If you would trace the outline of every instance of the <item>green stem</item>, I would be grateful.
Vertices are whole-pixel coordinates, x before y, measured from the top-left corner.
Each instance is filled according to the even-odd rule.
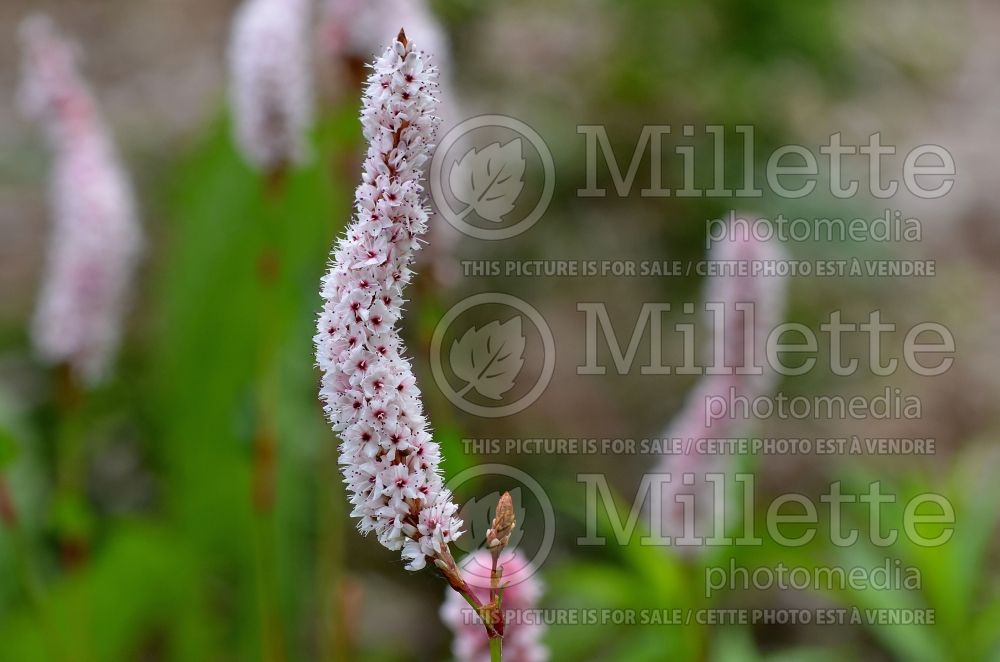
[[[90,554],[92,516],[86,494],[87,451],[85,433],[88,421],[87,392],[82,388],[68,363],[61,363],[55,370],[55,397],[58,413],[55,447],[55,493],[54,510],[55,534],[62,568],[70,573],[80,571],[86,563]],[[75,616],[67,625],[67,645],[73,652],[73,659],[86,661],[94,659],[93,653],[91,600],[86,590],[82,590],[70,599],[70,608]]]
[[[480,617],[483,622],[487,635],[490,640],[502,638],[503,626],[503,620],[500,599],[493,599],[485,604],[481,603],[461,577],[461,574],[447,546],[442,551],[441,559],[447,565],[441,571],[451,588],[461,595]]]
[[[258,591],[257,592],[262,642],[262,658],[268,662],[283,662],[285,658],[285,641],[280,608],[277,566],[277,525],[275,519],[276,486],[279,445],[277,437],[277,414],[279,393],[277,357],[280,344],[280,261],[278,223],[269,212],[260,233],[260,245],[256,267],[258,286],[256,386],[256,421],[253,439],[252,498],[254,513],[254,542]],[[268,179],[270,203],[280,194],[282,179],[280,174]]]
[[[270,662],[281,662],[284,658],[283,631],[277,606],[276,576],[274,570],[276,564],[274,550],[271,544],[274,538],[272,524],[268,518],[259,516],[255,526],[254,539],[258,593],[258,607],[261,626],[262,658]]]
[[[503,628],[502,603],[502,592],[499,588],[500,579],[502,574],[502,567],[498,569],[498,554],[492,554],[491,583],[490,598],[492,603],[496,605],[496,608],[499,614],[499,636],[490,636],[490,646],[491,662],[501,662],[501,656]]]
[[[84,428],[85,394],[80,388],[68,364],[60,364],[56,370],[56,401],[58,412],[56,435],[56,532],[62,565],[70,570],[78,568],[86,561],[89,545],[89,514],[85,496],[86,452],[84,442]]]

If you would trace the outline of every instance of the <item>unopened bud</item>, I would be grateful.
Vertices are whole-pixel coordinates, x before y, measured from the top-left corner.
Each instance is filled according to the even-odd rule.
[[[516,524],[512,499],[510,492],[505,492],[499,499],[492,524],[486,535],[486,546],[495,555],[499,554],[510,541],[510,537]]]

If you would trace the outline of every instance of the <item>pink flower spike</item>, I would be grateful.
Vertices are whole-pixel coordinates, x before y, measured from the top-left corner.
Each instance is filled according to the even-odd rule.
[[[245,0],[233,22],[229,54],[231,74],[230,93],[236,141],[246,161],[265,171],[275,173],[290,165],[301,163],[307,155],[306,136],[312,121],[312,84],[310,66],[309,32],[311,7],[309,0]]]
[[[20,100],[24,112],[44,126],[54,156],[50,187],[54,220],[44,278],[32,326],[32,338],[38,354],[46,362],[68,364],[76,378],[88,386],[98,383],[106,374],[121,337],[123,317],[142,241],[131,186],[91,93],[78,71],[76,48],[59,34],[48,17],[34,16],[23,21],[20,30],[23,58]]]
[[[396,324],[401,314],[402,291],[410,276],[409,268],[428,220],[419,165],[428,158],[438,120],[435,115],[436,72],[424,53],[397,39],[375,62],[363,100],[361,123],[369,146],[356,196],[355,218],[333,249],[333,260],[320,288],[324,303],[315,334],[316,358],[323,373],[320,395],[333,429],[342,433],[341,465],[359,527],[364,534],[372,530],[387,549],[400,550],[410,570],[421,569],[429,560],[439,566],[454,566],[446,545],[460,536],[462,524],[449,491],[443,487],[439,466],[439,447],[431,438],[409,362],[405,359]]]
[[[690,452],[662,457],[655,473],[669,474],[670,482],[662,486],[662,534],[671,537],[673,547],[680,551],[698,551],[702,546],[681,542],[677,539],[704,538],[712,535],[714,524],[726,514],[726,504],[715,502],[713,486],[705,476],[710,473],[729,473],[732,463],[729,457],[704,454],[698,451],[698,440],[727,438],[740,433],[735,418],[713,418],[708,410],[710,403],[726,400],[730,412],[735,398],[751,400],[768,394],[773,389],[777,375],[768,366],[766,352],[767,335],[782,321],[787,293],[787,279],[783,277],[733,273],[732,268],[752,269],[754,264],[773,263],[785,258],[779,244],[759,240],[743,230],[745,224],[734,224],[726,238],[714,247],[709,257],[714,263],[726,263],[725,275],[711,276],[705,290],[705,306],[721,307],[723,326],[714,333],[722,339],[712,344],[723,352],[724,358],[713,357],[712,363],[730,368],[723,374],[704,374],[663,434],[663,439],[679,439]],[[685,511],[684,496],[693,497],[692,514]],[[759,368],[759,374],[742,374],[738,368]],[[719,311],[713,313],[713,323],[718,320]],[[748,341],[748,328],[753,335]]]

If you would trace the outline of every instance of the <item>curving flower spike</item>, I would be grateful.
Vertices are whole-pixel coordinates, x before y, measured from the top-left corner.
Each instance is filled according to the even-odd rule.
[[[439,447],[429,433],[418,390],[395,325],[401,314],[403,288],[411,279],[410,264],[428,223],[420,167],[427,160],[438,120],[435,116],[436,71],[422,51],[415,50],[401,31],[396,41],[375,61],[364,93],[361,121],[369,145],[356,195],[354,219],[333,249],[333,261],[322,283],[323,306],[315,338],[317,361],[323,373],[320,395],[333,428],[342,438],[340,462],[360,532],[373,532],[387,549],[401,550],[409,570],[418,570],[429,561],[454,567],[447,544],[461,536],[461,520],[455,515],[458,509],[441,479]]]
[[[120,340],[122,319],[142,241],[131,186],[88,87],[78,74],[76,48],[59,34],[47,16],[31,16],[20,27],[23,54],[22,77],[19,99],[23,111],[43,124],[54,156],[51,184],[52,205],[55,217],[44,279],[32,326],[32,340],[40,357],[49,363],[66,363],[81,382],[92,386],[103,378]]]
[[[503,636],[503,659],[507,662],[545,662],[550,655],[541,640],[545,632],[545,626],[535,614],[544,588],[534,572],[534,568],[520,551],[505,551],[500,558],[504,576],[509,580],[499,582],[505,586],[501,607],[509,617]],[[458,662],[490,662],[489,640],[474,609],[457,593],[448,590],[440,611],[441,620],[454,632],[452,652]],[[461,561],[463,577],[474,593],[484,602],[488,601],[491,584],[491,553],[486,549],[475,552]]]
[[[312,120],[312,86],[309,52],[310,0],[247,0],[238,11],[233,22],[229,53],[231,74],[230,95],[234,117],[236,142],[246,160],[255,166],[269,172],[277,172],[290,165],[302,162],[307,154],[306,135]]]
[[[735,418],[713,419],[708,412],[709,403],[723,399],[731,403],[736,398],[755,399],[773,390],[777,375],[767,366],[766,343],[768,335],[782,320],[786,300],[787,278],[756,275],[713,276],[706,285],[705,303],[721,306],[723,324],[720,335],[725,367],[761,365],[761,374],[740,374],[734,369],[727,374],[707,374],[702,377],[664,433],[664,439],[692,440],[689,453],[664,456],[655,472],[670,475],[670,482],[662,487],[662,533],[675,539],[692,533],[697,537],[711,535],[711,517],[722,518],[727,504],[715,503],[712,485],[705,479],[708,473],[725,473],[731,462],[724,456],[702,454],[697,451],[697,440],[707,438],[726,438],[738,432]],[[715,246],[710,257],[713,261],[744,265],[780,261],[785,255],[778,244],[758,240],[745,230],[749,225],[736,223],[731,226],[730,238]],[[694,521],[686,525],[682,494],[693,497]],[[694,484],[684,485],[682,476],[692,474]],[[746,304],[752,304],[750,311],[743,310]],[[748,343],[747,329],[753,329]],[[752,314],[752,320],[743,316]]]

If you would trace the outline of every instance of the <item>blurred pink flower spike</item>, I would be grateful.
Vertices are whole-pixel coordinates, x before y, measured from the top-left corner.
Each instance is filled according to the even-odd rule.
[[[229,49],[229,60],[231,73],[230,94],[236,143],[243,156],[250,164],[271,175],[279,174],[289,166],[302,163],[308,157],[307,134],[311,126],[313,101],[309,33],[311,22],[311,0],[246,0],[234,18]]]
[[[713,365],[725,364],[724,374],[704,374],[663,434],[663,439],[680,439],[690,452],[662,457],[655,472],[669,475],[670,483],[663,485],[661,519],[663,535],[671,537],[671,545],[679,552],[697,553],[705,548],[699,542],[712,535],[716,522],[724,522],[728,504],[716,502],[712,483],[705,476],[710,473],[729,474],[732,461],[727,456],[705,454],[698,451],[698,439],[725,438],[740,433],[738,420],[734,418],[713,418],[708,415],[709,403],[744,398],[749,400],[768,395],[775,385],[777,375],[767,366],[766,347],[768,334],[783,321],[787,292],[787,278],[754,274],[753,265],[772,264],[785,258],[780,245],[754,238],[745,223],[735,223],[729,227],[729,235],[714,247],[709,256],[714,263],[727,263],[725,275],[710,276],[704,293],[705,305],[712,318],[712,353],[723,352],[723,361],[713,356]],[[739,367],[755,368],[759,374],[741,374]],[[729,268],[739,268],[747,271],[734,274]],[[749,218],[735,213],[735,219]]]
[[[131,186],[87,84],[79,76],[75,47],[59,34],[47,16],[32,16],[23,21],[20,28],[23,56],[22,83],[18,98],[24,113],[44,126],[53,154],[51,192],[54,217],[45,275],[32,327],[32,338],[39,356],[48,363],[68,365],[78,382],[93,386],[105,377],[121,336],[124,316],[142,240]]]
[[[405,26],[408,38],[420,44],[426,52],[432,53],[443,78],[447,79],[450,60],[448,56],[449,51],[444,31],[425,0],[323,0],[320,21],[320,50],[325,58],[369,60],[373,54],[394,38],[401,25]]]
[[[519,550],[506,550],[501,554],[499,562],[503,569],[503,594],[502,607],[508,616],[503,639],[503,659],[507,662],[545,662],[550,655],[541,640],[545,632],[545,626],[536,615],[543,589],[533,567]],[[454,633],[452,652],[457,662],[490,662],[489,640],[474,609],[454,591],[448,591],[440,611],[442,620]],[[460,564],[466,582],[483,602],[488,601],[491,584],[491,554],[484,548],[463,559]]]

